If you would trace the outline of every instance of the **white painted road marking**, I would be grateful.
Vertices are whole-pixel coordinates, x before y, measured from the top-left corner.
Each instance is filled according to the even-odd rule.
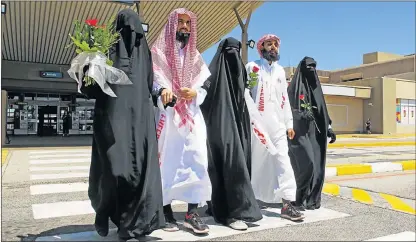
[[[416,232],[406,231],[405,232],[394,234],[389,235],[372,239],[365,241],[416,241]]]
[[[89,177],[89,172],[85,172],[83,173],[65,173],[47,174],[38,174],[30,175],[30,180],[42,180],[55,179],[59,179],[78,178],[82,178]]]
[[[56,193],[62,193],[79,192],[88,191],[88,183],[66,183],[62,184],[50,184],[34,185],[30,186],[30,191],[31,195],[51,194]]]
[[[40,219],[51,218],[71,216],[80,215],[91,214],[95,212],[93,209],[89,200],[82,201],[74,201],[62,202],[50,203],[36,204],[32,204],[32,208],[34,219]]]
[[[76,153],[91,152],[91,148],[87,149],[67,149],[53,150],[55,149],[49,150],[31,151],[29,152],[30,156],[32,154],[49,154],[66,153]]]
[[[30,167],[29,169],[31,172],[36,171],[64,171],[81,170],[89,170],[90,168],[90,166],[59,166],[55,167],[35,166],[34,167]]]
[[[280,209],[271,209],[264,210],[264,215],[262,220],[255,223],[256,226],[252,227],[245,231],[239,231],[214,223],[212,217],[207,218],[206,216],[203,220],[208,221],[210,228],[210,232],[208,236],[200,237],[185,231],[171,232],[166,232],[162,230],[155,231],[149,236],[159,238],[165,241],[193,241],[210,239],[241,234],[288,226],[297,226],[302,224],[347,217],[351,215],[324,208],[320,208],[319,210],[305,211],[305,220],[301,223],[295,223],[279,217]],[[117,236],[116,229],[112,229],[107,237],[101,237],[94,231],[66,234],[61,234],[52,236],[38,237],[35,241],[117,241]]]
[[[39,164],[56,164],[73,163],[90,163],[92,159],[88,158],[77,158],[79,159],[73,158],[66,158],[64,159],[51,159],[35,160],[31,160],[28,162],[32,165]]]
[[[46,158],[44,159],[48,158],[52,159],[53,158],[65,158],[72,157],[70,158],[79,157],[85,157],[90,158],[91,156],[91,152],[87,152],[85,153],[70,153],[72,154],[65,153],[61,153],[55,154],[57,153],[52,154],[34,155],[30,155],[29,158],[31,159]]]

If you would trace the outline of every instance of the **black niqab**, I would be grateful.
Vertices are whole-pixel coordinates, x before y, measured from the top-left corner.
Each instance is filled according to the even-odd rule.
[[[327,141],[328,127],[331,122],[328,113],[323,93],[318,76],[316,72],[316,63],[314,59],[310,57],[305,57],[299,64],[296,70],[293,78],[288,87],[288,93],[293,115],[294,128],[296,135],[294,139],[289,141],[289,153],[297,184],[297,192],[296,199],[297,205],[303,205],[309,208],[319,208],[321,205],[321,194],[325,176],[325,172]],[[314,121],[308,118],[304,109],[301,105],[303,103],[299,97],[303,94],[305,102],[317,107],[312,109]]]
[[[92,205],[96,212],[96,227],[102,228],[106,226],[109,217],[118,227],[123,237],[148,234],[164,225],[160,171],[158,163],[158,149],[155,129],[154,110],[151,93],[153,78],[151,54],[144,34],[139,16],[132,9],[125,9],[119,12],[115,23],[117,31],[120,31],[121,39],[110,52],[110,59],[114,62],[113,66],[125,72],[133,84],[129,85],[116,85],[108,84],[117,96],[114,98],[104,94],[98,85],[83,86],[81,91],[88,96],[96,99],[93,130],[94,130],[88,192]]]
[[[212,185],[212,205],[211,210],[216,221],[225,224],[229,223],[230,219],[237,219],[252,222],[260,220],[262,215],[257,203],[250,181],[251,147],[250,119],[244,96],[245,89],[247,85],[247,74],[240,56],[241,43],[233,38],[227,38],[220,43],[216,54],[211,62],[209,67],[211,75],[203,86],[207,91],[207,95],[201,108],[207,127],[207,138],[209,165],[209,173]]]

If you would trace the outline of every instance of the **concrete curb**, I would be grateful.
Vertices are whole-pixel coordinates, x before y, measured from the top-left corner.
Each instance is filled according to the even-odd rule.
[[[391,146],[416,146],[416,142],[414,141],[396,141],[394,142],[359,142],[353,143],[355,142],[345,143],[338,143],[336,142],[332,144],[328,144],[328,148],[340,148],[359,147],[372,147]]]
[[[408,161],[388,162],[382,162],[363,164],[357,164],[335,165],[330,165],[326,166],[325,173],[325,177],[330,177],[348,175],[366,174],[371,173],[391,172],[395,171],[416,170],[416,160],[406,160]]]
[[[341,186],[336,184],[325,183],[323,189],[323,193],[329,195],[344,198],[358,202],[375,206],[389,209],[410,214],[416,215],[415,204],[415,200],[407,199],[387,194],[369,191],[361,189]]]

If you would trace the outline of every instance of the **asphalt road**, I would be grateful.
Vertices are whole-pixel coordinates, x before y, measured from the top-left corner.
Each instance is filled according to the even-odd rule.
[[[2,177],[2,225],[1,232],[3,241],[34,241],[38,236],[40,239],[55,235],[64,238],[61,234],[75,233],[80,236],[80,232],[94,230],[93,226],[94,216],[90,208],[86,189],[87,185],[90,149],[76,148],[64,150],[13,150]],[[383,236],[407,231],[415,232],[415,216],[408,214],[344,199],[323,195],[323,209],[314,211],[302,224],[288,223],[266,211],[267,219],[261,226],[251,229],[249,233],[236,233],[213,226],[212,235],[208,238],[197,238],[205,240],[236,240],[240,241],[257,240],[270,240],[274,241],[291,240],[366,240]],[[405,176],[400,173],[395,177],[360,179],[345,181],[337,181],[341,185],[357,186],[367,189],[398,195],[405,195],[414,201],[414,193],[409,192],[412,188],[414,192],[414,173],[409,172]],[[351,149],[349,154],[342,149],[331,149],[332,160],[341,158],[357,156]],[[411,152],[407,149],[400,148],[395,151],[390,148],[376,148],[372,152],[402,153]],[[185,209],[184,205],[174,205],[178,220],[182,217]],[[179,240],[196,239],[185,234],[175,238]],[[159,235],[165,239],[176,239],[164,234]],[[204,214],[204,209],[200,209],[200,215]],[[91,237],[81,237],[86,240]],[[82,236],[89,236],[88,232]],[[70,235],[69,239],[76,238]],[[108,240],[115,239],[111,236]]]

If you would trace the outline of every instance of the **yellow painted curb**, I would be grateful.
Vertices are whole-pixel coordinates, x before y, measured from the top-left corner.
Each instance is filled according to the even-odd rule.
[[[403,138],[412,137],[416,136],[416,134],[414,133],[409,133],[405,134],[338,134],[337,137],[342,138],[375,138],[380,139],[397,138]]]
[[[352,198],[357,201],[368,204],[373,204],[373,201],[370,195],[365,190],[352,188],[351,193],[352,191]]]
[[[388,208],[393,210],[410,214],[416,215],[416,211],[414,207],[410,204],[406,203],[403,199],[392,195],[382,193],[366,191],[366,190],[341,186],[337,184],[331,183],[324,183],[322,193],[328,195],[340,197],[349,199],[358,202],[379,207],[386,208],[386,204],[379,201],[383,200],[389,204]],[[407,200],[414,203],[414,200],[406,199]]]
[[[8,157],[9,151],[8,149],[2,149],[1,159],[1,163],[2,165],[6,163]]]
[[[395,162],[393,163],[401,164],[402,166],[402,170],[416,170],[416,160],[409,160],[407,161],[403,161]]]
[[[416,142],[414,141],[398,141],[396,142],[368,142],[352,143],[354,142],[348,143],[338,143],[328,144],[328,148],[332,148],[359,147],[368,147],[395,146],[416,146]]]
[[[348,175],[363,174],[372,173],[372,167],[371,165],[359,164],[350,164],[352,165],[348,165],[336,166],[337,172],[337,176]]]
[[[340,192],[340,186],[336,184],[332,184],[324,183],[323,189],[323,193],[330,194],[330,195],[339,196]]]
[[[407,204],[405,203],[399,198],[391,195],[380,193],[380,196],[384,198],[391,206],[394,210],[396,210],[408,213],[415,215],[416,214],[416,210]]]

